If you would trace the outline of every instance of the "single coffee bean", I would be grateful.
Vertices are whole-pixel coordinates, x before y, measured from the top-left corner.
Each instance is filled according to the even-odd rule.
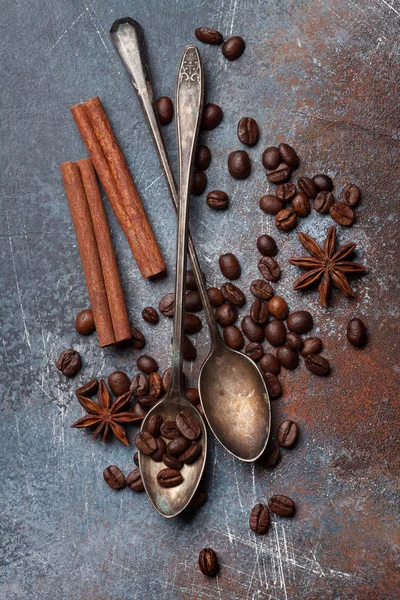
[[[192,175],[191,184],[191,193],[197,196],[202,195],[207,185],[207,177],[204,171],[199,170],[195,168]]]
[[[225,192],[218,190],[213,190],[207,194],[207,198],[206,201],[209,207],[218,210],[223,210],[229,207],[229,196]]]
[[[318,174],[313,177],[313,180],[319,192],[320,191],[325,191],[329,192],[332,191],[333,187],[333,183],[332,179],[328,176],[324,174]]]
[[[221,271],[225,278],[232,280],[239,278],[241,273],[241,268],[238,260],[236,256],[232,253],[227,253],[219,257],[219,266]]]
[[[290,345],[285,344],[278,348],[276,352],[276,357],[282,366],[289,370],[293,370],[293,369],[297,368],[299,360],[298,352],[289,346]]]
[[[297,222],[297,217],[292,209],[283,209],[276,215],[275,220],[275,224],[277,228],[283,231],[290,231],[296,226]]]
[[[80,354],[76,351],[72,349],[69,349],[62,352],[58,358],[56,362],[56,367],[61,373],[67,377],[74,377],[80,371],[82,364],[81,358]]]
[[[126,393],[130,390],[130,380],[128,376],[124,372],[120,371],[112,372],[108,377],[108,384],[111,390],[115,396],[120,396]]]
[[[266,234],[263,234],[257,238],[257,248],[260,253],[264,256],[275,256],[277,253],[277,246],[275,240],[270,236]]]
[[[295,311],[288,316],[287,323],[288,329],[293,332],[299,334],[303,334],[309,332],[313,327],[313,319],[311,314],[307,311]]]
[[[334,195],[330,192],[324,191],[318,192],[318,194],[314,202],[314,209],[318,212],[322,214],[328,214],[332,206],[335,202]]]
[[[112,488],[116,490],[121,489],[125,486],[125,477],[121,470],[115,465],[112,465],[105,468],[103,472],[103,477],[106,483]]]
[[[145,338],[141,331],[138,329],[132,326],[131,331],[132,336],[131,339],[131,343],[133,348],[136,349],[142,349],[145,345]]]
[[[274,295],[274,291],[271,285],[265,281],[259,279],[255,280],[251,283],[250,290],[253,296],[260,300],[269,301]]]
[[[243,150],[239,150],[230,153],[228,159],[228,168],[230,175],[236,179],[242,179],[246,178],[250,175],[251,169],[251,165],[249,156],[247,152]]]
[[[215,318],[217,322],[220,326],[225,327],[232,325],[236,322],[238,316],[238,312],[235,306],[230,304],[226,303],[220,306],[215,313]]]
[[[254,532],[258,534],[263,534],[267,533],[270,523],[270,518],[269,511],[267,506],[262,504],[258,504],[253,507],[251,513],[249,523],[250,529]]]
[[[296,168],[298,164],[298,156],[295,150],[289,145],[285,143],[281,143],[278,148],[281,157],[283,161],[288,167],[292,168]]]
[[[173,317],[174,311],[174,306],[175,300],[174,293],[171,293],[167,294],[160,300],[159,305],[159,309],[161,313],[168,317]]]
[[[137,401],[141,406],[142,407],[147,410],[151,409],[157,403],[157,399],[151,396],[142,396],[137,398]]]
[[[200,455],[202,451],[202,447],[201,443],[194,443],[190,445],[190,447],[179,456],[179,460],[185,464],[190,464],[194,462]]]
[[[153,413],[149,418],[146,423],[146,431],[154,437],[157,438],[160,434],[161,427],[163,423],[163,420],[162,415]]]
[[[187,361],[192,362],[196,359],[197,355],[197,351],[195,347],[187,335],[183,335],[182,346],[182,353],[183,359]]]
[[[149,384],[149,394],[152,398],[159,399],[163,394],[162,377],[156,372],[152,372],[154,373],[149,374],[148,380]]]
[[[284,209],[284,204],[276,196],[268,194],[261,197],[259,203],[260,208],[267,214],[275,215]]]
[[[223,333],[223,337],[226,344],[229,347],[236,350],[240,350],[244,345],[244,339],[242,334],[240,330],[235,325],[231,325],[224,328]]]
[[[154,462],[161,462],[163,457],[167,450],[167,446],[165,442],[161,437],[157,437],[156,439],[157,449],[152,453],[151,458]]]
[[[195,406],[199,403],[200,399],[198,389],[196,388],[188,388],[185,390],[185,394],[190,403]]]
[[[209,166],[212,157],[211,152],[207,146],[203,145],[199,145],[196,151],[194,162],[194,168],[201,170],[206,170]]]
[[[250,310],[250,314],[251,318],[256,325],[264,325],[267,323],[269,315],[268,304],[258,299],[253,302]]]
[[[264,334],[264,330],[261,326],[256,324],[250,316],[245,316],[241,323],[241,327],[243,332],[250,341],[255,342],[259,342],[259,343],[263,342],[265,336]]]
[[[135,444],[138,450],[144,454],[149,455],[153,453],[157,448],[156,440],[151,434],[146,431],[142,431],[136,436],[135,440]]]
[[[281,458],[281,452],[278,446],[273,443],[269,443],[266,450],[263,454],[260,459],[261,464],[266,468],[271,469],[275,468],[279,462]]]
[[[199,558],[199,566],[202,573],[207,576],[212,577],[216,576],[218,569],[218,563],[217,556],[214,550],[210,548],[205,548],[200,551]]]
[[[222,293],[220,289],[218,288],[208,288],[207,290],[207,294],[211,304],[213,307],[217,307],[221,306],[224,302],[224,298]]]
[[[355,218],[355,214],[352,208],[343,202],[335,202],[331,207],[329,213],[333,220],[339,224],[343,226],[351,226],[354,222]]]
[[[269,181],[276,184],[282,183],[286,181],[290,175],[290,168],[284,163],[280,163],[276,169],[272,170],[267,170],[266,174]]]
[[[208,496],[206,490],[201,490],[197,489],[193,497],[189,503],[187,508],[192,510],[196,510],[202,506],[207,500]]]
[[[144,487],[141,475],[140,470],[139,468],[136,468],[129,473],[126,479],[126,483],[130,490],[137,492],[141,492],[144,491]]]
[[[274,355],[270,353],[266,353],[261,359],[259,363],[261,368],[264,373],[271,373],[277,376],[280,373],[281,369],[280,363]]]
[[[189,312],[197,312],[201,311],[203,307],[202,304],[199,292],[195,290],[188,292],[185,297],[185,310]]]
[[[139,453],[136,451],[133,456],[133,460],[136,466],[139,466]]]
[[[183,482],[183,477],[179,470],[171,469],[167,468],[160,471],[157,475],[157,481],[162,487],[169,488],[179,485]]]
[[[223,41],[223,37],[221,33],[217,30],[205,27],[202,27],[195,29],[195,35],[198,40],[204,43],[214,45],[220,45]]]
[[[191,441],[197,441],[201,435],[201,427],[199,422],[196,416],[192,414],[190,410],[186,409],[178,414],[176,418],[176,425],[179,430],[184,437]]]
[[[277,440],[280,445],[285,448],[292,447],[296,443],[298,436],[298,427],[296,423],[290,420],[284,420],[280,425],[277,432]]]
[[[98,379],[93,379],[76,389],[75,394],[77,396],[91,397],[97,393],[99,385]]]
[[[192,270],[187,270],[186,273],[186,288],[187,290],[196,291],[198,290],[197,285],[194,274]],[[204,282],[205,282],[205,277],[204,273],[202,273],[202,277]]]
[[[268,281],[276,282],[280,279],[281,271],[279,265],[276,260],[272,257],[268,256],[263,256],[258,262],[258,268],[263,277]]]
[[[349,183],[345,186],[342,192],[342,199],[344,203],[351,207],[357,206],[361,198],[361,194],[360,190],[357,185]]]
[[[310,202],[308,196],[302,192],[298,192],[293,199],[291,203],[291,207],[293,211],[297,216],[302,217],[307,217],[310,212]]]
[[[75,320],[75,327],[78,333],[82,335],[89,335],[95,331],[95,325],[93,313],[91,309],[84,309],[78,314]]]
[[[262,157],[262,163],[265,169],[270,170],[275,170],[279,165],[281,161],[281,156],[278,148],[274,147],[269,147],[264,150]]]
[[[276,191],[276,195],[278,199],[282,202],[287,202],[291,200],[295,197],[296,193],[296,185],[291,183],[284,183],[278,185]]]
[[[221,107],[215,104],[209,103],[204,106],[202,115],[202,119],[201,124],[202,128],[207,130],[211,130],[218,126],[222,119],[223,113]]]
[[[149,385],[147,376],[145,374],[141,373],[134,376],[130,385],[130,389],[135,396],[144,396],[147,394]]]
[[[158,371],[158,364],[155,359],[148,355],[141,355],[137,360],[137,367],[143,372],[147,374],[149,374]]]
[[[274,513],[280,516],[285,517],[290,517],[294,515],[295,511],[295,505],[292,499],[288,498],[287,496],[281,495],[274,495],[269,499],[268,504],[270,510]]]
[[[172,120],[174,112],[172,100],[168,97],[164,96],[159,98],[156,102],[156,107],[159,120],[161,125],[165,125],[169,124]]]
[[[229,282],[225,282],[221,287],[221,291],[226,301],[236,306],[242,306],[245,302],[245,298],[244,294],[240,288]]]
[[[301,351],[302,356],[305,357],[309,355],[310,354],[318,354],[322,351],[323,347],[323,345],[321,339],[317,337],[308,337],[304,342],[303,348]]]
[[[192,335],[200,331],[202,327],[202,323],[200,318],[193,314],[184,312],[184,333],[190,335]]]
[[[362,347],[366,344],[367,340],[367,330],[365,325],[363,321],[359,318],[353,318],[348,322],[347,329],[347,339],[353,346],[358,347]]]
[[[286,340],[286,328],[284,324],[281,320],[274,319],[266,325],[265,330],[265,336],[268,342],[272,345],[276,347],[280,346],[284,344]]]
[[[317,187],[312,178],[307,177],[303,177],[298,180],[298,185],[301,191],[307,195],[311,199],[315,198],[318,192],[318,191]]]
[[[162,460],[167,467],[171,469],[174,469],[179,471],[183,467],[183,463],[180,461],[178,457],[165,453],[163,456]]]
[[[330,371],[330,365],[327,359],[319,355],[311,354],[305,358],[305,365],[308,370],[314,374],[321,376],[325,376],[329,375]]]
[[[151,324],[157,324],[159,320],[159,316],[156,310],[152,307],[147,307],[143,309],[142,314],[142,318],[147,322]]]
[[[288,306],[286,302],[282,297],[278,296],[274,296],[274,297],[270,299],[268,303],[268,307],[270,315],[277,319],[283,320],[287,318],[288,312],[289,311]]]
[[[189,440],[184,437],[180,436],[175,439],[170,441],[167,446],[167,454],[174,456],[179,456],[184,453],[191,444]]]
[[[143,407],[142,407],[140,403],[136,403],[133,405],[132,412],[132,416],[136,417],[138,419],[143,419],[147,414],[148,410]]]
[[[274,374],[266,372],[262,374],[265,382],[270,399],[273,400],[279,398],[282,394],[282,388],[279,380]]]
[[[259,138],[259,131],[257,123],[253,118],[249,117],[243,117],[239,122],[237,130],[237,134],[240,141],[244,144],[250,146],[254,146],[257,142]]]
[[[264,352],[263,348],[261,344],[257,342],[251,342],[245,346],[245,354],[250,358],[256,362],[260,360],[263,356]]]
[[[304,343],[301,337],[296,333],[292,332],[288,332],[286,336],[286,343],[292,348],[298,351],[300,351],[303,349]]]
[[[243,54],[245,47],[245,43],[243,39],[239,36],[232,36],[223,43],[222,50],[223,55],[229,60],[233,61],[239,58]]]
[[[163,389],[166,393],[167,392],[170,384],[171,378],[171,368],[167,368],[164,372],[162,377]]]

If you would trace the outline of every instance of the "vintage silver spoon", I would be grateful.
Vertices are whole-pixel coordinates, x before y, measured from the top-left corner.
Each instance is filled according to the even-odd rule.
[[[214,318],[214,314],[207,295],[193,241],[189,233],[189,256],[205,313],[211,337],[211,351],[202,368],[199,379],[199,392],[204,412],[209,425],[215,436],[226,449],[239,459],[249,462],[256,460],[263,452],[267,444],[270,431],[270,406],[268,393],[262,376],[254,362],[245,355],[228,348],[221,338]],[[114,22],[110,32],[111,38],[128,73],[132,84],[137,93],[151,131],[170,192],[176,211],[178,206],[178,198],[176,186],[161,133],[154,104],[153,93],[145,47],[143,31],[139,23],[128,17]]]

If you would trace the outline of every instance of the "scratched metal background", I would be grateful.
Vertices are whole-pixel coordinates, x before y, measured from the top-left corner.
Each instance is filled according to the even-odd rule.
[[[166,1],[68,0],[50,2],[2,0],[2,106],[0,256],[1,392],[1,551],[0,596],[2,600],[215,600],[383,599],[399,597],[395,571],[398,456],[398,352],[398,312],[399,110],[399,0],[272,0]],[[87,303],[75,237],[61,183],[59,163],[86,155],[69,112],[70,105],[100,95],[128,160],[170,269],[168,280],[152,283],[141,279],[114,216],[108,211],[132,321],[142,327],[148,338],[147,348],[167,368],[171,322],[165,319],[154,329],[140,321],[141,309],[172,289],[175,222],[167,190],[138,102],[107,35],[113,20],[129,14],[144,25],[156,94],[173,96],[176,71],[183,46],[195,42],[193,31],[199,25],[215,26],[225,34],[242,34],[248,45],[239,61],[227,64],[219,48],[200,46],[207,73],[207,99],[224,107],[222,126],[203,136],[213,153],[208,189],[223,188],[232,196],[228,213],[210,212],[203,198],[193,198],[191,226],[208,283],[222,284],[216,261],[222,251],[236,251],[243,267],[242,288],[257,276],[255,238],[264,231],[276,236],[283,275],[275,290],[286,297],[292,309],[310,308],[334,371],[327,381],[313,377],[303,367],[283,375],[284,397],[273,404],[274,427],[285,416],[300,423],[301,435],[297,448],[287,452],[274,472],[239,463],[211,440],[207,468],[208,503],[194,516],[167,522],[156,515],[143,495],[109,490],[102,480],[103,467],[113,462],[127,472],[132,468],[133,450],[116,443],[94,443],[88,434],[68,428],[82,413],[73,395],[74,388],[92,376],[105,376],[118,367],[133,375],[136,353],[98,348],[95,336],[83,340],[73,329],[74,317]],[[263,147],[284,140],[294,144],[302,157],[298,174],[330,173],[338,189],[351,180],[361,186],[364,195],[352,230],[339,229],[340,241],[359,241],[359,258],[369,266],[369,275],[354,284],[357,294],[352,302],[336,297],[332,309],[320,309],[315,293],[302,296],[290,290],[297,271],[286,263],[288,256],[302,252],[296,234],[278,235],[270,218],[260,213],[257,199],[270,189],[259,160]],[[226,172],[227,152],[241,147],[236,137],[236,122],[246,114],[256,118],[261,128],[261,142],[249,152],[254,163],[250,179],[234,182]],[[255,537],[247,526],[251,506],[280,491],[294,498],[299,509],[293,520],[274,519],[268,536]],[[76,381],[66,381],[53,365],[61,350],[73,346],[83,354],[84,366]],[[365,317],[372,339],[364,351],[349,348],[345,338],[346,321],[355,314]],[[216,580],[205,579],[196,567],[198,552],[204,545],[216,548],[222,568]],[[314,213],[298,227],[322,240],[331,219]],[[195,338],[199,358],[190,370],[192,383],[209,346],[204,330]],[[175,167],[174,124],[165,129],[166,141]]]

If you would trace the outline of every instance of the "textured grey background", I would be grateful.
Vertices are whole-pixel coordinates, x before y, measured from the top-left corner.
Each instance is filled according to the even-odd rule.
[[[161,1],[74,0],[52,1],[2,0],[2,45],[0,262],[1,266],[0,345],[1,600],[118,600],[149,599],[222,600],[375,599],[397,597],[395,575],[396,523],[396,383],[398,350],[395,325],[398,295],[398,129],[400,3],[396,0],[277,0]],[[114,19],[129,15],[140,21],[145,31],[156,95],[173,95],[176,72],[183,46],[195,42],[194,27],[208,25],[228,34],[242,34],[248,44],[241,60],[228,64],[217,47],[200,46],[207,74],[207,99],[223,106],[224,120],[217,129],[203,136],[213,153],[208,189],[225,189],[231,196],[231,210],[222,214],[210,211],[201,197],[192,200],[191,228],[209,285],[222,284],[216,260],[221,251],[236,251],[244,271],[239,283],[245,290],[257,273],[255,239],[261,232],[272,232],[279,244],[283,276],[276,288],[294,308],[310,307],[334,369],[331,379],[321,382],[301,368],[283,375],[284,397],[273,404],[274,424],[288,414],[301,424],[301,440],[273,472],[237,462],[211,439],[206,479],[210,500],[195,516],[166,521],[156,515],[143,495],[109,490],[101,479],[104,466],[115,463],[128,473],[134,452],[113,441],[105,445],[68,426],[82,414],[72,391],[91,376],[105,376],[118,367],[133,375],[137,353],[99,348],[95,336],[83,340],[73,329],[74,316],[88,304],[75,238],[61,182],[59,163],[87,155],[68,109],[74,104],[99,94],[129,163],[169,267],[169,280],[152,283],[141,279],[115,218],[106,205],[132,320],[148,337],[147,349],[167,368],[171,322],[165,319],[154,329],[140,321],[141,309],[172,289],[174,256],[175,221],[168,193],[138,102],[107,34]],[[289,289],[298,271],[286,263],[288,256],[302,253],[295,234],[277,235],[272,220],[258,210],[258,197],[270,189],[259,161],[263,147],[282,141],[294,143],[302,159],[299,174],[330,173],[339,190],[346,181],[355,181],[364,191],[354,230],[339,229],[340,240],[360,242],[360,260],[369,265],[369,276],[354,284],[358,296],[350,303],[335,296],[334,309],[321,310],[315,294],[300,296]],[[257,119],[262,130],[260,144],[249,152],[254,163],[252,176],[246,181],[232,181],[225,168],[228,150],[241,148],[235,134],[237,121],[247,113]],[[247,525],[252,504],[265,500],[276,491],[294,497],[299,509],[294,520],[275,519],[268,536],[254,537]],[[371,344],[361,353],[348,348],[344,325],[353,314],[364,315],[371,332]],[[53,366],[61,350],[73,346],[83,354],[84,366],[76,381],[66,381]],[[206,545],[217,549],[222,569],[216,580],[205,579],[196,566],[198,551]],[[298,226],[322,240],[331,218],[312,214]],[[209,346],[204,329],[196,338],[199,358],[190,370],[192,383]],[[174,124],[165,129],[166,142],[175,167]]]

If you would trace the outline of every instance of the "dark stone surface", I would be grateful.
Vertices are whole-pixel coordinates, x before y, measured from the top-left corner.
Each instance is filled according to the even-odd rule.
[[[398,100],[399,94],[399,7],[394,0],[238,1],[199,2],[74,0],[48,2],[2,1],[2,107],[0,255],[1,270],[0,343],[1,537],[0,597],[9,600],[162,600],[291,600],[306,599],[373,600],[396,597],[395,537],[396,509],[395,477],[399,471],[395,446],[398,349],[396,343],[399,182]],[[83,413],[72,392],[86,380],[122,369],[132,376],[139,351],[100,350],[95,336],[81,338],[74,329],[75,315],[88,304],[72,223],[61,183],[59,163],[87,155],[68,109],[74,104],[99,94],[129,163],[169,267],[169,279],[155,283],[142,280],[110,207],[106,204],[131,318],[148,336],[146,350],[166,369],[172,322],[163,317],[155,328],[141,321],[141,310],[173,289],[175,219],[161,169],[136,98],[107,32],[116,17],[133,16],[145,29],[156,96],[173,96],[177,68],[184,45],[195,42],[194,28],[205,25],[246,39],[246,51],[238,61],[228,64],[218,47],[200,46],[207,74],[207,101],[221,105],[225,116],[219,127],[201,137],[213,152],[206,190],[223,189],[232,197],[229,211],[216,213],[207,208],[204,197],[192,199],[191,228],[209,285],[221,285],[218,254],[234,251],[243,267],[239,285],[245,290],[257,275],[256,237],[265,231],[278,241],[282,277],[275,290],[295,309],[311,309],[316,323],[312,334],[321,337],[334,370],[328,381],[315,378],[303,367],[281,376],[285,394],[273,404],[273,432],[284,417],[300,424],[300,439],[295,449],[286,451],[275,472],[236,461],[211,439],[206,474],[209,499],[195,516],[166,521],[157,515],[143,495],[109,490],[102,478],[103,468],[114,463],[127,474],[133,467],[134,446],[129,450],[117,442],[93,442],[89,434],[68,428]],[[302,295],[290,289],[300,270],[287,264],[288,257],[302,253],[295,233],[277,233],[272,218],[258,210],[258,197],[275,189],[266,179],[260,160],[264,148],[284,141],[294,145],[300,156],[299,176],[325,172],[334,179],[336,195],[349,180],[360,186],[363,195],[353,229],[338,228],[340,242],[359,241],[359,259],[369,266],[369,275],[353,284],[357,297],[350,302],[336,296],[331,310],[321,309],[315,292]],[[226,170],[228,152],[242,148],[236,137],[237,123],[242,116],[252,116],[260,126],[260,142],[249,151],[253,165],[250,179],[234,181]],[[277,492],[293,497],[298,511],[291,521],[274,517],[268,535],[256,538],[247,525],[251,508]],[[61,350],[74,346],[83,356],[83,369],[73,382],[62,377],[53,365]],[[350,348],[346,340],[346,322],[355,315],[364,318],[371,335],[364,350]],[[195,564],[202,547],[215,548],[221,571],[215,580],[206,579]],[[322,241],[331,218],[314,212],[297,226]],[[195,338],[199,358],[187,370],[191,386],[208,349],[206,327]],[[163,130],[174,167],[176,158],[174,122]]]

